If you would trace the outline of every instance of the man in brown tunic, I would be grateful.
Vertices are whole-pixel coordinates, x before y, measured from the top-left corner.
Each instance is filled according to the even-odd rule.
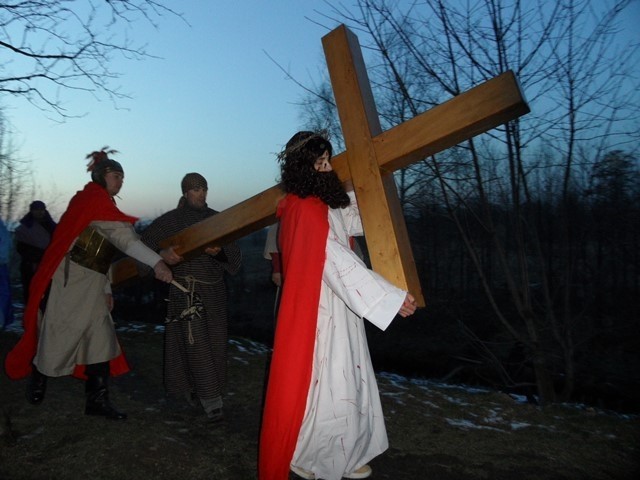
[[[172,268],[175,280],[188,289],[187,294],[174,285],[170,287],[165,328],[164,359],[164,385],[169,394],[186,397],[188,401],[199,400],[207,415],[214,421],[222,420],[223,395],[226,385],[228,327],[227,310],[227,294],[224,280],[225,274],[237,274],[241,264],[241,251],[234,242],[222,247],[208,248],[202,254],[185,261],[170,247],[159,251],[162,257]],[[206,179],[198,173],[189,173],[182,179],[181,186],[184,200],[179,207],[162,215],[152,222],[142,235],[142,241],[157,252],[160,241],[219,212],[208,207],[206,202],[208,187]],[[195,298],[202,301],[203,309],[195,311]]]

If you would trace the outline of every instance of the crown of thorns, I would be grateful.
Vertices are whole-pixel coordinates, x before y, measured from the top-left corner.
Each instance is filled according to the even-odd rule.
[[[318,131],[312,132],[312,134],[295,142],[291,144],[287,143],[287,145],[281,152],[277,154],[277,158],[279,162],[284,162],[287,156],[298,152],[304,149],[307,144],[311,141],[318,139],[320,139],[330,144],[329,132],[326,130],[320,130]]]
[[[107,145],[101,149],[101,150],[92,152],[86,155],[85,159],[91,158],[90,162],[87,165],[87,171],[93,171],[100,162],[107,160],[109,160],[109,155],[114,154],[119,152],[114,149],[110,149]]]

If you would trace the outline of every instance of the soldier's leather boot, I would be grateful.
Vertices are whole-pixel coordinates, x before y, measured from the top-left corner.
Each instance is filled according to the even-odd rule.
[[[89,375],[85,385],[86,393],[86,400],[85,415],[91,415],[102,416],[108,419],[115,420],[123,420],[127,418],[127,414],[119,411],[110,403],[108,389],[108,377],[92,375]]]
[[[26,397],[29,402],[34,405],[39,405],[43,400],[45,396],[48,377],[41,373],[37,369],[34,364],[32,367],[32,372],[31,376],[27,385]]]

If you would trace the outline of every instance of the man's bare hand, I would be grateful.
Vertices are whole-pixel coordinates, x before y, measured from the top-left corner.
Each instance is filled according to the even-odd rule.
[[[415,298],[409,293],[407,293],[406,297],[398,313],[400,316],[405,317],[412,315],[416,311],[417,305]]]
[[[223,248],[219,247],[208,247],[203,251],[208,254],[212,256],[214,256],[218,254],[221,250]]]
[[[159,254],[168,265],[174,265],[182,261],[183,257],[177,254],[174,249],[178,247],[177,245],[173,245],[160,251]]]
[[[273,272],[271,277],[272,281],[277,287],[281,287],[282,283],[282,277],[281,273],[277,272]]]
[[[173,276],[171,271],[169,267],[162,261],[158,261],[154,267],[155,278],[166,283],[171,283],[173,280]]]

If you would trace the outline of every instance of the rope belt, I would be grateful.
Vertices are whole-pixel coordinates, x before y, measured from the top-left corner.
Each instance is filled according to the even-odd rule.
[[[205,312],[204,310],[204,306],[199,296],[195,291],[195,285],[198,283],[210,285],[215,284],[196,279],[194,276],[189,275],[184,277],[173,277],[182,279],[186,281],[187,287],[184,286],[174,279],[171,284],[183,292],[188,295],[187,302],[187,308],[182,311],[178,318],[171,319],[167,317],[165,320],[165,324],[176,322],[187,319],[188,337],[189,344],[193,345],[195,341],[192,333],[191,320],[195,317],[202,318]]]

